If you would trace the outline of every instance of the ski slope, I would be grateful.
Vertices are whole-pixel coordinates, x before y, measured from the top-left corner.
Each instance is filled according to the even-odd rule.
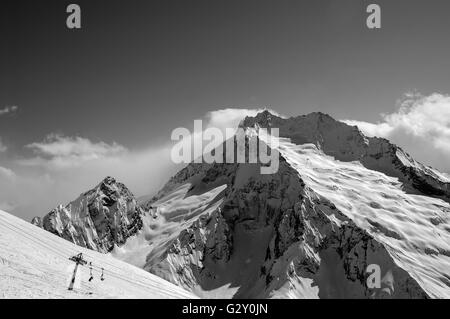
[[[143,270],[118,260],[110,256],[79,247],[40,228],[0,210],[0,298],[119,298],[190,299],[198,297],[166,281]],[[93,280],[89,283],[90,271],[88,265],[79,267],[74,290],[69,292],[68,287],[75,264],[68,258],[81,252],[85,260],[92,263],[92,270]],[[104,267],[104,281],[100,281],[101,271]]]

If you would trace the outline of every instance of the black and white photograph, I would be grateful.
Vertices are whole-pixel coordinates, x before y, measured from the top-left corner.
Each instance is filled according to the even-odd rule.
[[[0,7],[0,299],[155,299],[144,304],[149,308],[161,301],[178,318],[281,316],[282,310],[271,308],[273,299],[298,308],[303,303],[286,299],[450,299],[450,2],[446,0],[256,0],[4,0]]]

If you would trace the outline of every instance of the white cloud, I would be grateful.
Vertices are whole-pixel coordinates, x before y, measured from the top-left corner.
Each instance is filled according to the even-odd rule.
[[[18,106],[7,106],[1,109],[0,110],[0,116],[5,115],[9,113],[13,113],[17,111],[18,110]],[[3,144],[0,136],[0,152],[5,152],[7,149],[6,145]]]
[[[349,120],[343,121],[351,125],[357,125],[366,135],[384,137],[404,148],[408,152],[424,163],[446,171],[450,171],[450,96],[437,93],[426,96],[415,93],[411,93],[406,95],[399,103],[399,108],[397,112],[390,114],[382,114],[382,121],[377,123]]]
[[[116,156],[125,153],[126,149],[122,146],[116,143],[108,144],[104,142],[95,143],[86,138],[78,137],[68,137],[51,133],[43,142],[36,142],[25,146],[32,150],[37,156],[29,159],[22,160],[20,164],[31,166],[35,165],[40,166],[47,165],[49,168],[62,169],[79,166],[86,162]]]
[[[5,152],[7,149],[6,145],[4,145],[0,137],[0,152]]]
[[[364,132],[365,135],[375,137],[373,136],[382,137],[388,137],[391,132],[392,132],[392,127],[388,125],[390,124],[384,123],[375,123],[377,124],[362,121],[352,120],[344,120],[342,121],[346,123],[353,126],[358,126],[361,131]]]
[[[15,112],[18,110],[18,106],[7,106],[2,109],[0,109],[0,116]]]
[[[0,178],[6,178],[4,179],[14,180],[16,178],[16,174],[10,169],[3,167],[0,166]]]
[[[0,196],[3,197],[8,191],[11,187],[16,181],[16,174],[10,169],[0,166],[0,188],[1,192]],[[15,208],[15,205],[10,202],[11,201],[6,200],[2,200],[2,198],[0,198],[0,209],[2,210],[9,211]]]

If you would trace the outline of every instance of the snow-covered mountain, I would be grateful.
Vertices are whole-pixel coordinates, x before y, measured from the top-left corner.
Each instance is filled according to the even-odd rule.
[[[118,260],[108,255],[82,248],[0,210],[0,299],[5,298],[164,298],[197,298],[193,295],[166,281],[143,270]],[[69,292],[68,287],[76,264],[68,258],[79,253],[83,253],[83,258],[92,265],[93,280],[89,281],[90,275],[89,264],[78,268],[74,289]],[[103,267],[104,281],[100,280],[102,271]]]
[[[133,231],[119,241],[107,240],[108,246],[83,245],[104,252],[112,249],[111,254],[117,258],[144,269],[203,297],[257,298],[450,298],[450,181],[448,176],[418,162],[399,147],[384,139],[367,137],[356,127],[337,121],[325,114],[317,113],[286,119],[278,117],[266,111],[241,121],[248,135],[258,134],[260,128],[279,128],[279,171],[271,175],[260,175],[260,164],[190,164],[172,177],[156,196],[139,204],[145,212],[140,214],[140,209],[133,198],[132,217],[125,225]],[[66,226],[61,227],[59,221],[46,228],[74,242],[80,242],[95,228],[96,220],[89,222],[91,198],[96,198],[94,207],[101,206],[106,224],[110,224],[110,199],[104,200],[104,193],[98,186],[91,195],[68,206],[54,216],[69,216],[62,225],[77,225],[75,236],[64,236]],[[381,287],[367,287],[368,267],[374,265],[381,269]],[[98,244],[104,237],[96,235],[92,241]],[[47,217],[42,222],[37,218],[34,222],[45,226]],[[124,209],[119,209],[119,216],[125,216]]]
[[[97,186],[85,193],[80,195],[77,199],[65,206],[60,205],[42,218],[38,217],[33,218],[32,223],[45,229],[80,246],[103,252],[109,252],[117,245],[125,243],[126,239],[135,234],[142,226],[142,211],[134,196],[124,184],[117,182],[113,177],[107,177]]]
[[[227,297],[242,298],[267,297],[354,298],[377,297],[409,298],[450,297],[450,230],[449,181],[446,176],[415,161],[400,148],[383,139],[365,137],[359,130],[319,113],[288,119],[279,118],[266,111],[253,118],[246,118],[241,125],[253,133],[262,127],[278,127],[280,131],[280,170],[274,175],[260,175],[259,164],[190,164],[171,179],[155,198],[142,205],[154,215],[145,224],[144,230],[151,246],[143,250],[137,238],[124,245],[117,255],[204,297]],[[380,288],[369,289],[366,283],[369,265],[378,265],[382,273],[382,284]],[[147,258],[134,259],[140,254],[145,254]]]
[[[397,177],[403,184],[406,191],[441,198],[448,202],[450,201],[450,179],[439,172],[416,161],[412,157],[399,147],[382,138],[372,137],[367,137],[355,126],[350,126],[342,122],[337,121],[328,115],[319,112],[293,118],[285,119],[275,116],[266,111],[254,117],[248,117],[242,122],[242,127],[259,127],[263,128],[276,127],[280,130],[280,137],[288,138],[295,144],[313,144],[325,154],[332,156],[337,160],[345,162],[358,161],[368,169],[378,171],[390,176]]]

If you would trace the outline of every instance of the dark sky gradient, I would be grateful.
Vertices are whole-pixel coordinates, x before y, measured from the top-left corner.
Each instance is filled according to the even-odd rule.
[[[324,111],[336,117],[376,121],[381,113],[396,110],[395,102],[406,92],[415,89],[425,94],[435,92],[450,93],[450,48],[448,36],[450,29],[450,1],[378,0],[374,1],[351,0],[264,1],[260,0],[124,1],[31,1],[2,1],[1,19],[0,82],[0,107],[17,104],[21,110],[13,116],[0,117],[0,135],[12,150],[23,151],[23,145],[39,140],[51,132],[85,136],[93,140],[112,141],[131,147],[167,140],[172,129],[202,116],[208,111],[226,107],[270,106],[285,115],[298,115],[313,111]],[[366,29],[366,6],[374,2],[382,6],[382,30],[373,31]],[[82,9],[82,30],[67,30],[65,7],[72,2],[78,3]]]

